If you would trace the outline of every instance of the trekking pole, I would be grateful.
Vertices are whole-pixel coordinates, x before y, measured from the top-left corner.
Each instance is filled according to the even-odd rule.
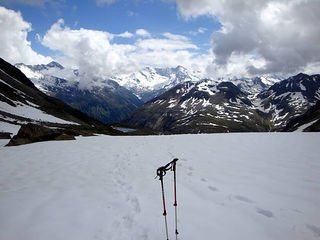
[[[178,160],[176,157],[172,162],[172,169],[174,173],[174,199],[175,215],[175,228],[176,240],[178,239],[178,233],[179,235],[177,228],[177,201],[176,184],[176,163]]]
[[[168,234],[167,217],[165,201],[164,186],[163,181],[163,177],[166,173],[165,167],[161,167],[157,169],[157,177],[158,175],[161,183],[162,194],[163,206],[164,211],[163,214],[163,215],[165,219],[165,224],[166,234],[167,240],[169,240]]]
[[[177,240],[178,231],[177,228],[177,206],[176,187],[176,161],[178,161],[178,159],[176,157],[175,159],[166,165],[157,169],[157,175],[156,179],[158,176],[161,183],[162,195],[163,206],[164,210],[163,215],[165,218],[165,222],[166,234],[167,240],[169,240],[168,234],[167,217],[165,201],[164,186],[163,182],[163,178],[167,171],[170,170],[174,171],[174,197],[175,215],[175,228],[176,240]]]

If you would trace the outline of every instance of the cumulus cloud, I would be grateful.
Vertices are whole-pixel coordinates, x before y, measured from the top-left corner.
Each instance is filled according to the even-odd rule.
[[[32,29],[31,24],[23,20],[20,12],[16,12],[5,8],[0,6],[0,28],[1,36],[0,53],[1,57],[13,64],[20,62],[25,62],[23,63],[30,64],[47,63],[53,60],[50,57],[46,57],[35,52],[31,47],[31,43],[27,39],[27,35]]]
[[[186,36],[174,34],[167,32],[162,34],[164,35],[162,36],[164,36],[169,39],[172,40],[187,42],[190,40],[186,37]]]
[[[170,34],[170,37],[166,39],[165,38],[161,38],[139,39],[136,44],[139,48],[143,49],[156,51],[163,50],[168,50],[170,51],[188,49],[198,49],[198,47],[192,43],[186,38],[185,37],[185,40],[183,36],[175,35],[169,33],[166,33],[167,37]]]
[[[136,31],[136,35],[144,37],[150,37],[151,35],[147,30],[143,29],[137,29]]]
[[[194,18],[205,15],[214,17],[223,25],[222,29],[212,34],[212,43],[215,63],[221,66],[227,65],[233,56],[238,55],[240,60],[242,56],[256,55],[252,62],[254,63],[256,59],[256,64],[250,64],[246,66],[248,72],[252,74],[287,73],[289,74],[304,70],[310,65],[314,66],[320,62],[320,47],[319,43],[320,35],[320,29],[317,23],[320,23],[320,5],[318,0],[267,0],[263,1],[249,0],[227,0],[223,1],[217,0],[175,0],[182,16],[187,19]],[[264,61],[264,64],[257,64]]]
[[[119,34],[116,35],[116,36],[124,38],[130,38],[134,36],[133,34],[127,31],[126,32]]]
[[[122,73],[129,73],[133,71],[138,70],[146,66],[168,67],[175,67],[178,65],[183,65],[189,67],[195,67],[194,62],[200,65],[203,62],[196,53],[189,51],[199,49],[189,39],[181,35],[177,35],[165,32],[161,38],[138,38],[131,44],[116,44],[116,37],[120,36],[108,32],[91,30],[82,28],[75,30],[65,25],[61,18],[59,21],[52,25],[42,39],[42,44],[53,50],[59,51],[62,55],[60,61],[64,64],[76,67],[92,76],[105,78]],[[131,33],[124,33],[127,37],[131,37]]]
[[[114,37],[115,35],[108,32],[98,31],[80,28],[79,30],[73,30],[63,24],[65,23],[61,18],[58,22],[52,25],[43,38],[42,44],[50,48],[50,49],[60,51],[65,57],[61,60],[68,62],[69,64],[80,68],[84,71],[97,76],[111,75],[119,71],[124,71],[131,68],[134,64],[129,61],[125,56],[131,51],[135,50],[136,46],[121,44],[123,45],[113,44],[109,43]]]

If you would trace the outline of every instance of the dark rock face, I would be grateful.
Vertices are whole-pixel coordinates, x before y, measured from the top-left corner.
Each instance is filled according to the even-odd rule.
[[[0,132],[0,139],[11,139],[11,133],[7,132]]]
[[[257,100],[261,102],[260,109],[261,110],[269,115],[274,126],[274,130],[281,131],[284,129],[290,129],[287,127],[288,123],[291,127],[291,121],[297,117],[303,115],[308,112],[310,108],[319,102],[320,98],[320,75],[309,75],[301,73],[297,75],[277,83],[270,87],[268,90],[264,91],[257,95]]]
[[[15,107],[18,101],[19,104],[27,105],[34,104],[38,106],[37,108],[44,112],[48,114],[67,121],[75,122],[81,124],[85,124],[99,126],[103,125],[100,121],[96,120],[77,110],[57,99],[49,96],[38,90],[33,84],[21,71],[5,61],[0,58],[0,79],[2,80],[0,83],[0,101],[5,102],[10,105]],[[11,116],[11,118],[17,118],[12,116]]]
[[[204,133],[227,132],[237,132],[268,131],[269,127],[268,122],[257,113],[247,95],[231,82],[220,82],[209,80],[203,80],[197,83],[191,82],[186,82],[175,87],[140,107],[126,120],[127,123],[138,126],[147,127],[165,133]]]
[[[25,125],[22,125],[19,131],[10,141],[7,145],[8,146],[14,146],[31,143],[43,141],[58,140],[75,140],[74,136],[63,133],[61,129],[51,129],[40,125],[29,123]]]
[[[231,82],[221,82],[209,80],[204,80],[197,82],[188,82],[178,85],[154,99],[146,103],[134,111],[125,121],[133,125],[147,127],[165,133],[198,133],[221,132],[248,132],[271,131],[291,131],[302,125],[314,122],[307,130],[310,131],[319,131],[319,125],[320,121],[319,114],[320,86],[320,75],[313,75],[299,74],[272,85],[270,88],[259,93],[251,94],[244,92],[238,87]],[[262,87],[261,79],[257,79]]]
[[[64,133],[60,135],[53,140],[75,140],[75,137],[73,135],[69,135]]]
[[[60,100],[74,108],[104,123],[111,123],[118,122],[129,116],[135,109],[144,103],[130,91],[123,87],[113,80],[96,79],[86,75],[81,75],[78,70],[73,70],[74,76],[67,76],[72,79],[64,79],[54,75],[64,75],[59,71],[65,68],[55,61],[48,64],[34,65],[16,64],[15,66],[22,69],[27,68],[31,71],[38,73],[41,73],[42,77],[31,78],[31,81],[43,91],[47,94]],[[80,79],[87,82],[88,83],[80,85]],[[50,74],[45,70],[48,70],[51,69]]]
[[[86,114],[95,118],[104,123],[111,123],[118,122],[124,119],[138,107],[142,105],[142,101],[135,96],[128,90],[113,81],[105,81],[105,87],[94,87],[91,89],[82,89],[76,84],[72,85],[68,84],[66,80],[63,81],[66,81],[59,86],[46,86],[46,90],[53,96]],[[64,79],[60,79],[61,82]]]

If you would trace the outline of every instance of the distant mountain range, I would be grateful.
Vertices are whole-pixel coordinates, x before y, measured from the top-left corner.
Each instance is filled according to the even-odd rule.
[[[278,130],[285,127],[291,120],[305,113],[320,100],[320,75],[313,75],[311,76],[301,73],[297,75],[289,78],[273,85],[268,90],[264,91],[257,95],[255,102],[256,108],[268,115],[270,118],[275,130]]]
[[[184,133],[224,132],[251,131],[269,131],[273,127],[269,125],[269,121],[263,118],[257,111],[246,93],[242,92],[237,86],[230,82],[220,82],[209,80],[203,80],[198,82],[189,82],[181,84],[175,87],[154,99],[148,102],[136,110],[126,121],[131,124],[153,128],[163,132]]]
[[[124,74],[110,78],[117,82],[122,86],[126,88],[136,95],[140,99],[144,102],[146,102],[156,97],[175,86],[182,83],[189,81],[193,81],[195,82],[200,80],[199,73],[187,70],[187,69],[181,66],[177,66],[176,68],[158,68],[148,67],[140,71],[135,72],[130,74]]]
[[[241,90],[241,84],[235,85],[231,82],[221,82],[209,80],[203,80],[195,83],[191,82],[184,83],[177,86],[145,104],[136,110],[126,121],[130,124],[152,128],[162,132],[179,133],[229,132],[268,131],[294,130],[303,125],[296,118],[308,113],[303,119],[305,124],[313,120],[313,125],[307,126],[311,129],[318,129],[311,126],[320,123],[320,113],[315,114],[309,113],[319,102],[320,98],[320,75],[315,75],[309,76],[305,74],[298,75],[276,83],[269,88],[261,91],[259,94],[255,94],[257,86],[263,87],[261,80],[255,78],[255,87],[245,91]],[[290,128],[285,128],[289,123],[293,126]],[[307,117],[312,115],[312,120]]]
[[[73,108],[59,100],[49,96],[37,89],[31,81],[19,70],[7,62],[0,58],[0,135],[6,135],[9,139],[11,134],[16,134],[21,126],[30,123],[45,126],[50,129],[60,129],[59,135],[68,131],[70,134],[79,135],[81,131],[83,134],[87,134],[99,129],[108,133],[114,132],[111,128],[106,126],[97,120]],[[85,129],[89,131],[84,131]]]
[[[41,91],[17,68],[0,58],[0,139],[11,139],[7,146],[12,146],[41,141],[56,140],[74,140],[76,135],[91,136],[96,133],[100,134],[117,135],[137,135],[152,134],[155,132],[139,128],[127,128],[121,124],[107,125],[70,106],[58,99],[47,95]],[[47,69],[57,68],[64,69],[56,63],[51,63],[47,65],[38,65],[38,69],[49,68]],[[57,84],[65,82],[60,79],[55,79]]]
[[[149,67],[137,72],[111,77],[107,79],[95,78],[90,78],[86,73],[82,73],[78,70],[68,69],[55,62],[48,63],[50,64],[33,66],[22,64],[15,65],[30,78],[37,88],[50,95],[56,97],[83,112],[105,123],[118,122],[122,121],[139,126],[146,127],[162,132],[178,133],[260,131],[281,131],[296,118],[308,112],[319,100],[319,75],[310,76],[302,74],[283,80],[276,77],[263,77],[232,79],[220,79],[216,81],[209,79],[201,79],[199,73],[191,71],[181,66],[174,68],[153,68]],[[300,124],[296,123],[290,130],[297,129]]]
[[[201,79],[199,73],[188,70],[181,66],[174,68],[156,68],[148,67],[140,71],[129,74],[124,74],[106,79],[97,78],[93,78],[78,70],[65,68],[57,62],[52,62],[48,64],[35,65],[15,64],[35,85],[39,89],[49,95],[57,98],[85,113],[105,123],[119,122],[126,118],[138,107],[144,103],[160,95],[175,86],[188,81],[197,82]],[[279,79],[256,78],[252,79],[247,78],[243,79],[233,79],[232,81],[244,91],[249,94],[256,94],[269,87]]]
[[[109,123],[118,122],[122,120],[126,117],[139,106],[144,103],[128,90],[112,80],[95,79],[90,77],[85,74],[80,74],[78,70],[66,69],[58,63],[52,62],[46,65],[36,65],[32,66],[23,64],[22,63],[14,65],[21,70],[35,85],[39,89],[49,95],[57,98],[77,109],[105,123]]]

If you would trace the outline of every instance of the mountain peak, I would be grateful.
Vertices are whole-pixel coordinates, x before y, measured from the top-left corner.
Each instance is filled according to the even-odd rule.
[[[173,68],[177,71],[185,71],[188,70],[184,67],[180,65],[179,65],[175,68]]]
[[[310,76],[304,73],[300,73],[292,77],[292,79],[300,79],[305,78]]]
[[[49,63],[45,66],[52,68],[56,68],[63,69],[65,68],[60,64],[57,62],[53,61]]]

